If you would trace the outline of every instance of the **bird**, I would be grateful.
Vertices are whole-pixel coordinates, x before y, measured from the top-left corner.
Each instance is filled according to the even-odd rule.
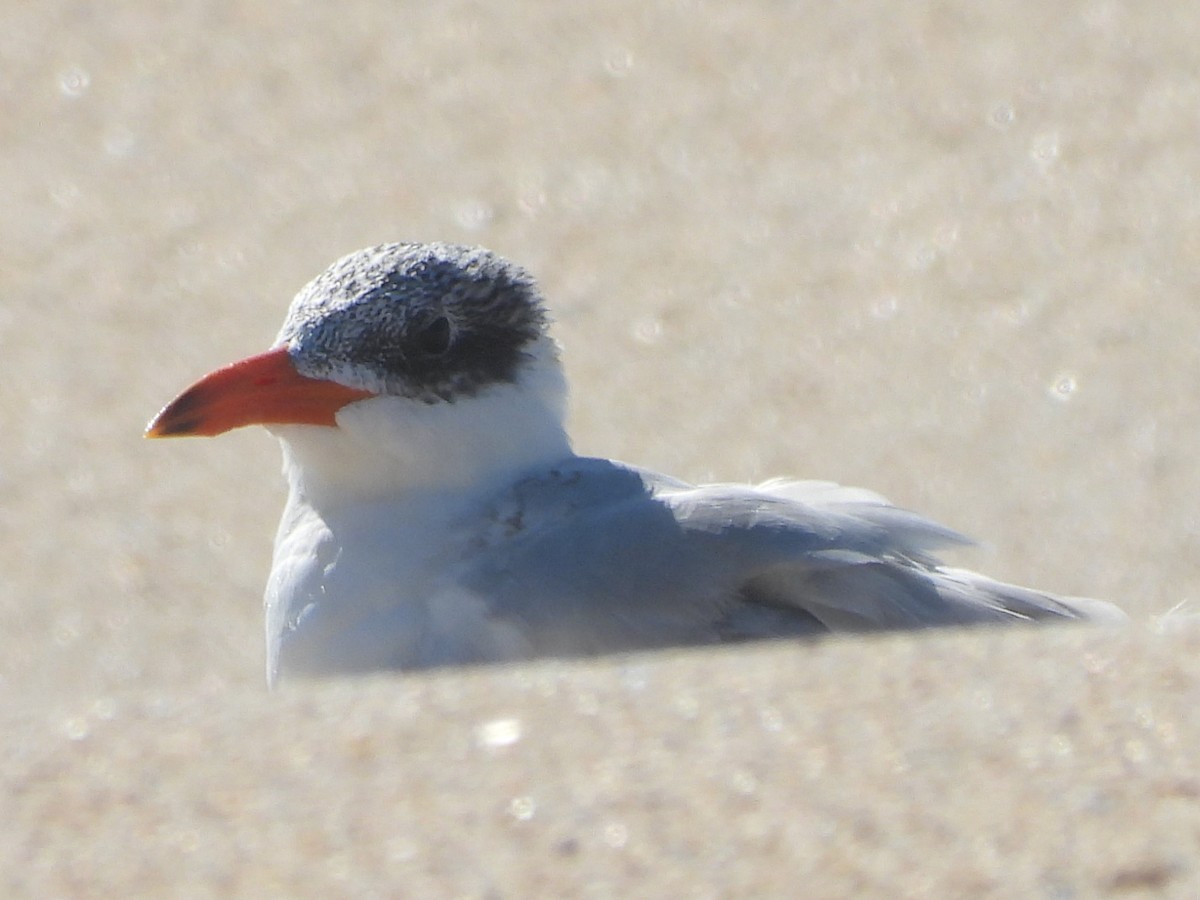
[[[971,542],[961,534],[868,491],[829,482],[775,479],[759,484],[693,484],[623,462],[575,454],[565,426],[567,384],[542,293],[530,272],[487,249],[452,243],[387,243],[344,256],[298,292],[272,348],[204,376],[164,407],[146,428],[146,437],[212,436],[247,425],[263,425],[280,440],[288,492],[264,597],[268,685],[299,678],[607,654],[672,647],[945,626],[1064,621],[1121,622],[1126,615],[1113,603],[1023,588],[941,563],[934,551]]]

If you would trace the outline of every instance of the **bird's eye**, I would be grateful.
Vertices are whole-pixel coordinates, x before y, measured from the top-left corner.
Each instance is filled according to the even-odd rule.
[[[452,331],[448,318],[444,316],[439,316],[423,327],[416,337],[418,347],[425,354],[429,356],[438,356],[444,354],[450,347]]]

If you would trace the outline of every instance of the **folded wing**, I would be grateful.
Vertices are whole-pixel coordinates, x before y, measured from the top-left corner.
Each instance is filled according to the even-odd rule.
[[[1049,620],[1119,621],[1125,617],[1115,606],[1099,601],[1062,597],[999,582],[973,572],[943,567],[932,554],[937,548],[971,543],[963,535],[890,504],[877,494],[824,482],[771,481],[758,486],[728,485],[695,486],[606,460],[577,458],[519,483],[494,504],[485,533],[473,535],[478,561],[463,581],[490,600],[493,617],[511,622],[529,636],[534,653],[575,654],[677,644],[704,643],[822,633]]]

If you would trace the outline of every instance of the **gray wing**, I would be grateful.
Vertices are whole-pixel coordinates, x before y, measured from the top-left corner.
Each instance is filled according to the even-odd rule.
[[[848,630],[870,630],[1052,619],[1122,619],[1116,607],[1099,601],[1063,598],[999,582],[974,573],[942,567],[931,552],[942,546],[971,543],[958,533],[892,505],[877,495],[824,482],[771,481],[759,486],[725,485],[695,486],[605,460],[579,458],[518,483],[489,509],[487,531],[473,536],[477,559],[464,583],[489,601],[494,616],[516,623],[540,653],[582,653],[686,643],[703,643]]]

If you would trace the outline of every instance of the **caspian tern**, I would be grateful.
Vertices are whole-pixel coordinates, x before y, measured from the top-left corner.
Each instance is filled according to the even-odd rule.
[[[1121,621],[1125,614],[1107,602],[1054,596],[941,565],[929,551],[970,541],[946,527],[892,505],[874,493],[823,482],[775,480],[758,485],[695,485],[618,462],[574,455],[564,425],[566,384],[538,288],[527,271],[484,249],[445,244],[400,243],[379,246],[345,256],[298,293],[272,350],[212,372],[168,404],[148,426],[147,436],[214,435],[243,425],[265,424],[281,441],[289,491],[265,594],[268,679],[514,660],[826,633],[1043,620]]]

